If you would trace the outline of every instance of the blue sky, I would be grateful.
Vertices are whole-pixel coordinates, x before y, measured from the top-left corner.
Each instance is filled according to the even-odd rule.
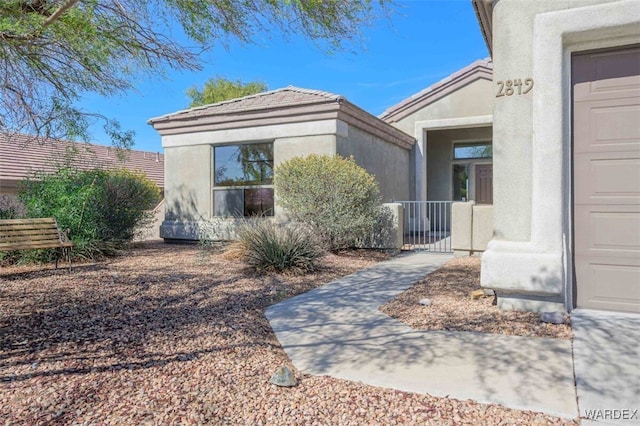
[[[194,85],[201,86],[208,78],[219,75],[230,79],[246,81],[260,80],[266,83],[271,90],[291,85],[341,94],[353,103],[377,116],[390,106],[425,88],[478,59],[487,57],[488,53],[471,5],[471,0],[397,0],[397,7],[391,19],[383,18],[362,31],[363,42],[357,51],[346,51],[328,55],[306,40],[292,37],[289,41],[284,41],[276,34],[256,37],[256,44],[246,45],[231,44],[229,48],[210,49],[203,57],[203,70],[198,72],[176,72],[169,74],[167,79],[147,79],[136,83],[136,90],[120,96],[106,98],[93,95],[86,96],[79,104],[82,108],[119,120],[124,129],[132,129],[136,133],[134,149],[162,152],[161,137],[146,123],[149,118],[185,109],[189,102],[185,94],[186,89]],[[95,143],[110,144],[110,140],[98,125],[91,129]]]

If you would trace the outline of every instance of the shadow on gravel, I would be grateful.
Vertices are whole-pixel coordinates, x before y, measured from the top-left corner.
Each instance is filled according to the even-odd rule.
[[[135,261],[129,269],[107,263],[75,268],[71,273],[31,272],[4,277],[0,283],[0,381],[20,381],[40,376],[74,375],[126,369],[133,370],[161,366],[169,363],[191,361],[205,354],[237,348],[266,347],[280,347],[264,315],[264,309],[275,302],[318,285],[303,278],[292,279],[277,275],[259,276],[236,266],[223,271],[224,266],[203,258],[191,258],[191,264],[186,265],[157,263],[150,267],[146,263],[156,261],[161,251],[153,250],[135,252]],[[177,252],[184,250],[199,255],[193,246],[181,247],[170,247]],[[327,280],[320,271],[314,281]],[[215,339],[206,339],[207,334],[216,335]],[[342,272],[334,269],[333,274]]]

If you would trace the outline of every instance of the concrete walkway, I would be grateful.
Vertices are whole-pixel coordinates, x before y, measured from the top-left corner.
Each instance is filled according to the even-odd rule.
[[[266,314],[282,346],[298,370],[306,373],[336,377],[378,386],[463,400],[470,399],[485,403],[495,403],[512,408],[536,411],[567,418],[576,418],[578,414],[574,381],[571,342],[567,340],[535,338],[461,332],[416,331],[381,313],[377,308],[443,264],[450,256],[416,252],[397,257],[270,307]]]
[[[571,315],[574,338],[574,359],[578,401],[581,417],[597,420],[597,424],[629,424],[640,425],[640,315],[577,309]],[[591,424],[588,420],[583,420],[582,425]]]

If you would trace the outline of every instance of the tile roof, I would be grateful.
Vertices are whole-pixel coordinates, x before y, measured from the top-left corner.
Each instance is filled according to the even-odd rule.
[[[151,124],[172,119],[190,119],[207,116],[249,112],[287,107],[297,107],[307,105],[323,104],[343,101],[344,97],[328,92],[317,90],[300,88],[293,86],[288,86],[283,88],[216,103],[179,111],[150,119],[147,122]]]
[[[3,185],[14,185],[35,171],[53,172],[57,166],[69,162],[80,169],[87,169],[95,167],[110,168],[118,166],[131,170],[139,170],[143,172],[160,187],[164,187],[164,155],[160,153],[131,150],[125,151],[126,157],[123,161],[118,158],[117,150],[112,147],[54,139],[43,139],[21,134],[0,134],[0,193]]]
[[[163,137],[188,133],[226,131],[295,123],[305,123],[324,120],[339,120],[376,135],[391,143],[410,149],[415,142],[414,138],[346,100],[343,96],[323,91],[287,86],[288,87],[231,100],[180,111],[147,120]]]
[[[478,60],[434,84],[413,95],[397,104],[392,106],[378,116],[379,118],[387,122],[396,122],[400,120],[468,84],[479,79],[492,80],[493,70],[493,65],[490,58]]]

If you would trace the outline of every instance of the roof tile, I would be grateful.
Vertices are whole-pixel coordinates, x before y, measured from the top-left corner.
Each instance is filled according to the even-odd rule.
[[[324,91],[300,88],[293,86],[287,86],[287,87],[230,100],[188,109],[179,111],[150,119],[149,123],[168,120],[179,119],[190,119],[203,116],[220,115],[242,112],[251,112],[259,110],[286,107],[291,107],[332,102],[339,102],[345,99],[342,96]]]
[[[21,134],[0,134],[0,184],[4,181],[18,181],[30,176],[34,171],[51,172],[55,171],[57,167],[68,163],[81,169],[88,169],[96,167],[107,168],[121,167],[131,170],[138,170],[143,172],[160,187],[164,187],[164,155],[160,153],[132,150],[126,150],[124,162],[119,159],[117,149],[113,147],[54,139],[43,139]]]

